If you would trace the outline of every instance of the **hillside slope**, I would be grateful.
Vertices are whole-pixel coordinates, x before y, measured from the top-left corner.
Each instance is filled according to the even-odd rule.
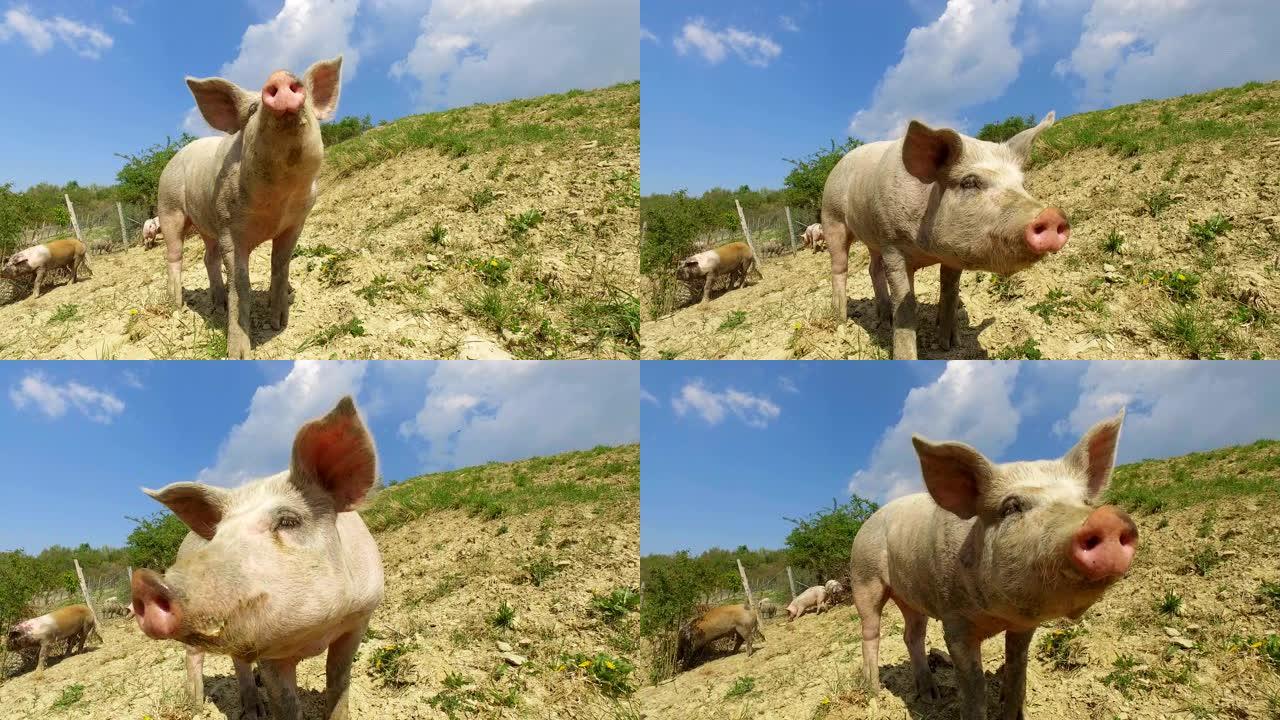
[[[1280,715],[1280,549],[1274,541],[1275,513],[1280,507],[1280,441],[1263,441],[1250,445],[1118,468],[1111,498],[1133,511],[1140,528],[1141,545],[1131,573],[1086,613],[1076,637],[1043,627],[1036,635],[1028,671],[1027,718],[1154,720],[1169,717],[1212,718],[1274,718]],[[861,631],[851,605],[841,605],[823,615],[807,615],[788,625],[783,617],[765,622],[755,655],[719,654],[666,684],[644,688],[636,695],[646,717],[675,720],[700,718],[829,719],[925,717],[938,720],[958,718],[954,672],[944,663],[934,669],[943,700],[932,705],[917,698],[904,643],[902,616],[892,603],[887,604],[879,653],[883,692],[871,702],[861,688]],[[988,683],[988,714],[996,718],[1004,640],[994,637],[982,647]],[[1057,670],[1042,648],[1049,637],[1073,653],[1078,667]],[[945,650],[940,623],[930,621],[927,640],[930,649]],[[726,697],[740,678],[752,678],[751,691]]]
[[[482,336],[518,357],[628,357],[637,353],[634,289],[638,284],[639,85],[633,83],[587,92],[582,91],[404,118],[328,149],[317,202],[299,242],[290,276],[295,295],[288,328],[277,333],[265,322],[271,248],[260,248],[251,256],[254,358],[452,358],[466,336]],[[63,282],[40,297],[0,307],[0,358],[216,358],[225,354],[225,311],[210,308],[202,242],[193,236],[184,244],[184,307],[176,310],[166,302],[164,247],[92,256],[93,277],[74,285]]]
[[[921,358],[1136,358],[1277,357],[1280,353],[1280,172],[1274,158],[1280,146],[1280,81],[1131,105],[1064,118],[1043,134],[1025,183],[1032,195],[1065,208],[1073,222],[1073,236],[1064,251],[1007,280],[987,273],[965,273],[961,279],[960,344],[948,352],[938,351],[934,331],[939,293],[938,268],[917,272]],[[832,317],[829,256],[805,252],[764,261],[764,280],[642,325],[643,358],[882,358],[890,353],[890,328],[876,326],[866,247],[854,244],[848,277],[851,321],[837,331]]]
[[[595,606],[594,599],[638,585],[639,447],[625,446],[471,468],[410,480],[379,493],[362,512],[378,543],[386,572],[386,594],[352,668],[352,709],[356,718],[632,718],[629,700],[609,698],[587,673],[604,672],[604,661],[623,668],[635,647],[635,613],[623,611],[621,619],[609,622]],[[0,684],[0,716],[16,719],[72,717],[94,720],[206,720],[241,717],[234,675],[228,658],[208,655],[205,666],[206,705],[195,715],[183,709],[184,654],[179,643],[149,641],[131,621],[115,620],[103,628],[104,644],[50,665],[39,680],[30,671]],[[298,666],[308,718],[322,716],[324,659],[314,657]],[[527,661],[517,667],[503,660],[500,641]],[[504,603],[515,613],[507,625],[494,623]],[[564,655],[588,657],[594,662],[584,670]],[[55,707],[72,686],[74,701]]]

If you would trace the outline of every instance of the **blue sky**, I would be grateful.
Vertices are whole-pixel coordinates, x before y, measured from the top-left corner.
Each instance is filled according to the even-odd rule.
[[[132,153],[188,130],[203,134],[210,132],[197,116],[183,76],[223,75],[251,89],[259,88],[269,72],[282,66],[300,73],[315,60],[345,54],[339,116],[369,114],[376,121],[434,109],[609,85],[639,77],[638,0],[493,0],[485,14],[468,13],[466,0],[229,0],[225,2],[172,2],[165,0],[44,0],[34,3],[0,0],[0,67],[6,68],[0,119],[0,184],[13,181],[19,190],[39,181],[113,184],[121,162],[113,153]]]
[[[0,436],[5,438],[4,502],[0,504],[0,552],[20,548],[34,553],[51,544],[121,544],[134,525],[125,516],[146,516],[162,508],[139,491],[140,486],[157,488],[171,482],[197,480],[229,486],[286,468],[295,431],[304,421],[325,414],[344,393],[353,395],[376,442],[383,479],[401,480],[424,472],[639,441],[638,364],[633,362],[369,362],[10,362],[0,363]]]
[[[780,187],[790,166],[782,158],[800,158],[849,135],[868,141],[894,136],[913,117],[974,132],[987,122],[1017,114],[1038,116],[1055,109],[1060,117],[1085,110],[1280,77],[1280,45],[1274,42],[1274,29],[1280,25],[1280,4],[1265,0],[1187,0],[1173,7],[1165,0],[909,0],[841,2],[762,0],[702,0],[680,3],[645,2],[642,7],[642,191],[647,194],[685,188],[696,194],[715,186]],[[1203,53],[1205,47],[1232,48],[1230,52]]]
[[[1276,363],[1167,361],[1109,362],[811,362],[729,361],[725,362],[645,362],[641,369],[641,551],[646,554],[687,549],[696,553],[712,547],[781,547],[792,525],[783,518],[806,516],[854,493],[878,502],[922,489],[910,434],[967,442],[997,461],[1060,457],[1094,423],[1126,407],[1127,414],[1118,452],[1120,462],[1170,456],[1280,436],[1280,370]]]

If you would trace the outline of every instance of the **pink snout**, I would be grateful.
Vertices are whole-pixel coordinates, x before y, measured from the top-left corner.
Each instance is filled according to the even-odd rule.
[[[181,604],[159,575],[149,570],[141,569],[134,572],[131,580],[132,608],[140,629],[148,636],[154,639],[170,639],[176,637],[180,630],[183,611]]]
[[[1059,251],[1067,242],[1070,236],[1070,225],[1062,211],[1055,207],[1047,207],[1025,228],[1025,242],[1032,251],[1040,255]]]
[[[306,95],[305,89],[295,77],[283,71],[275,73],[269,77],[262,90],[261,96],[263,105],[267,108],[277,117],[282,117],[287,114],[295,114],[299,112],[304,103]]]
[[[1118,578],[1128,571],[1136,551],[1138,536],[1137,526],[1127,514],[1115,506],[1107,505],[1098,508],[1089,515],[1073,536],[1070,551],[1070,558],[1075,568],[1087,578],[1094,581]]]

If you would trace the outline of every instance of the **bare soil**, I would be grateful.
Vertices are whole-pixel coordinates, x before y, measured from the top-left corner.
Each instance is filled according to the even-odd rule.
[[[518,357],[610,358],[634,356],[636,343],[601,315],[624,310],[638,283],[638,193],[631,190],[639,174],[638,84],[455,110],[440,116],[412,116],[329,149],[317,202],[299,242],[290,273],[294,296],[288,328],[276,332],[265,322],[271,246],[260,247],[250,258],[254,358],[454,358],[468,337],[481,338]],[[92,277],[73,285],[63,278],[37,299],[24,298],[0,307],[0,358],[91,359],[215,358],[225,356],[226,309],[211,307],[201,241],[193,236],[184,245],[183,306],[175,309],[167,300],[164,246],[91,256]],[[425,119],[434,123],[383,161],[348,172],[334,170],[334,152],[350,143],[372,143]],[[485,143],[439,143],[432,131],[476,135],[488,129]],[[513,229],[512,220],[533,210],[541,216],[526,229]],[[487,292],[502,303],[497,309],[477,302]],[[437,224],[446,231],[439,242],[430,235]],[[0,287],[0,302],[18,293]]]
[[[638,446],[627,447],[561,457],[540,473],[526,473],[534,486],[568,479],[617,487],[608,501],[552,505],[537,511],[485,519],[460,510],[434,511],[394,529],[375,534],[386,570],[386,593],[353,666],[351,696],[352,717],[403,720],[423,718],[635,718],[630,701],[608,697],[578,669],[563,666],[562,653],[625,655],[617,646],[635,642],[634,612],[624,623],[606,623],[591,607],[593,597],[639,584]],[[17,719],[72,717],[90,720],[219,720],[240,718],[240,702],[230,659],[206,655],[204,675],[207,701],[199,711],[189,711],[184,702],[184,652],[180,643],[151,641],[129,620],[110,620],[102,627],[103,644],[90,643],[85,653],[52,661],[41,678],[28,671],[0,685],[0,717]],[[303,661],[297,672],[307,718],[321,718],[323,712],[324,656]],[[528,563],[543,554],[554,558],[554,572],[537,587],[529,582]],[[503,601],[515,610],[513,628],[494,627],[491,619]],[[81,686],[80,698],[61,710],[54,706],[71,686]],[[526,661],[518,667],[503,659],[499,640]],[[489,474],[517,472],[524,464],[483,466]],[[373,657],[399,657],[389,669],[375,670]]]

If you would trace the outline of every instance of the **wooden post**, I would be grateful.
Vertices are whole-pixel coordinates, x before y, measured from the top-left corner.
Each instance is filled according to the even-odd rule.
[[[66,204],[76,237],[83,243],[84,242],[75,212],[73,204],[69,197],[69,194],[64,193],[64,197]]]
[[[790,208],[786,205],[785,212],[786,210],[787,225],[790,238],[791,248],[794,253],[796,250],[796,241]]]
[[[83,573],[77,559],[73,559],[80,586],[85,602],[89,609],[91,617],[94,623],[95,627],[100,628],[100,626],[89,595]]]
[[[742,229],[747,243],[752,252],[753,258],[755,262],[756,270],[763,279],[763,274],[760,268],[762,267],[762,258],[756,251],[752,242],[745,216],[739,201],[735,197],[735,203],[740,220]]]
[[[117,201],[117,207],[120,225],[122,239],[122,243],[126,246],[128,245],[125,222],[121,202]]]
[[[752,595],[747,575],[740,559],[736,560],[744,590],[747,598],[748,608],[756,618],[757,626],[763,625],[758,613],[758,609]]]
[[[796,595],[795,588],[795,584],[793,576],[791,567],[788,565],[786,569],[789,582],[789,587],[792,600],[794,601]]]

